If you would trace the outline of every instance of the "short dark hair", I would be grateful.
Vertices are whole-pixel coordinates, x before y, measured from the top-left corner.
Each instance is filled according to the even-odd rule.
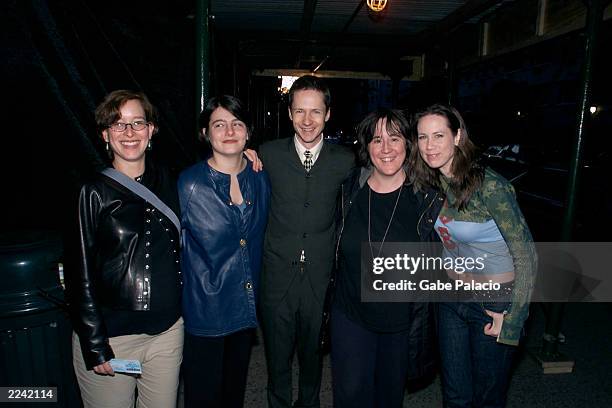
[[[289,91],[288,96],[289,108],[291,108],[293,103],[294,95],[297,91],[304,90],[313,90],[318,91],[322,93],[324,97],[324,102],[327,110],[329,110],[330,105],[331,101],[331,94],[329,88],[327,84],[323,79],[316,77],[312,75],[304,75],[296,80],[292,85]]]
[[[372,141],[378,121],[382,119],[386,119],[386,128],[389,133],[399,133],[406,141],[407,158],[412,148],[412,144],[409,138],[410,132],[410,123],[404,114],[401,110],[384,108],[379,108],[366,116],[356,127],[356,131],[358,142],[360,143],[358,155],[360,165],[368,167],[371,163],[368,150],[368,144]]]
[[[155,125],[155,134],[157,131],[157,110],[151,103],[146,95],[142,91],[122,90],[113,91],[106,95],[103,101],[99,104],[95,110],[95,119],[98,132],[101,136],[103,130],[107,128],[121,118],[121,109],[124,104],[130,100],[139,100],[145,113],[145,119]]]
[[[236,97],[229,95],[220,95],[209,99],[204,109],[200,114],[198,122],[200,131],[208,129],[210,118],[214,110],[221,107],[233,114],[236,118],[245,123],[247,131],[247,136],[250,136],[252,132],[252,125],[249,113],[241,101],[241,100]],[[204,135],[200,132],[200,137],[207,141],[208,141],[208,132]]]

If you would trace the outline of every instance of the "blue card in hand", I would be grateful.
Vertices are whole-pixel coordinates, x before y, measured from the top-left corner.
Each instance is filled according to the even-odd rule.
[[[113,359],[112,358],[109,362],[113,370],[114,371],[119,373],[138,374],[142,374],[141,363],[137,360]]]

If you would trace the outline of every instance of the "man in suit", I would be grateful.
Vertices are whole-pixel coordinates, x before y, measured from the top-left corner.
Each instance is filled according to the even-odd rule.
[[[268,407],[292,407],[292,359],[296,348],[300,369],[298,398],[293,407],[318,407],[322,367],[322,356],[318,351],[318,339],[322,316],[323,302],[334,258],[334,220],[337,196],[342,182],[354,165],[354,154],[344,147],[323,142],[323,130],[330,116],[330,92],[326,84],[319,78],[308,75],[296,80],[289,92],[289,116],[295,131],[294,137],[272,141],[261,146],[260,155],[271,182],[271,204],[264,246],[264,265],[262,273],[261,298],[262,325],[268,370]]]

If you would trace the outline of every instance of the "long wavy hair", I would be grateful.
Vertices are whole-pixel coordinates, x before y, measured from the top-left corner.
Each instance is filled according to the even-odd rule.
[[[409,177],[414,186],[415,190],[423,190],[431,187],[441,189],[440,176],[439,170],[430,168],[423,159],[418,148],[418,126],[419,120],[428,115],[437,115],[445,118],[448,126],[454,136],[460,135],[458,144],[454,148],[454,153],[451,167],[452,177],[449,183],[449,189],[455,198],[449,205],[460,210],[465,209],[474,193],[481,187],[484,176],[484,167],[479,159],[479,150],[470,139],[464,119],[456,109],[448,105],[434,104],[415,114],[413,118],[411,130],[411,137],[415,147],[410,153],[409,162]]]

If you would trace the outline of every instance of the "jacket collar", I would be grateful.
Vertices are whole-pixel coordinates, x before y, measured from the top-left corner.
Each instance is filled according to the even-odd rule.
[[[371,165],[367,166],[361,167],[359,178],[359,188],[362,188],[365,184],[373,172],[373,169]],[[405,173],[406,171],[406,177],[404,183],[405,187],[406,186],[410,184],[408,174],[408,170],[405,166],[404,169]]]
[[[218,171],[211,167],[207,159],[203,161],[204,171],[205,175],[210,179],[213,185],[217,186],[221,188],[229,188],[230,182],[230,175]],[[242,186],[244,180],[253,172],[252,167],[252,162],[247,159],[246,167],[237,175],[238,182]]]

